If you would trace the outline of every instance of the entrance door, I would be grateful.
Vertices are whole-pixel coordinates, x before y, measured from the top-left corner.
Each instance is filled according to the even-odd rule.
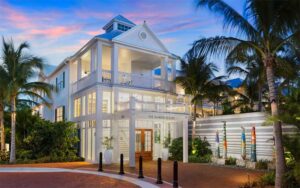
[[[153,148],[152,144],[153,137],[153,133],[152,129],[136,129],[135,132],[136,139],[135,140],[135,150],[136,154],[135,155],[138,160],[139,156],[142,156],[144,160],[152,160],[152,148]]]

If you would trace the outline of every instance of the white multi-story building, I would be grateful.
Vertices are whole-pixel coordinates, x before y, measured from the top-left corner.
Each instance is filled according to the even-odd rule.
[[[176,63],[177,57],[170,53],[162,43],[149,28],[145,21],[142,25],[137,25],[120,15],[114,18],[103,27],[105,33],[94,37],[77,52],[72,56],[63,61],[44,81],[51,83],[57,87],[59,91],[53,94],[52,108],[42,107],[40,113],[46,119],[53,121],[69,120],[76,123],[79,131],[80,139],[80,155],[90,162],[98,162],[98,153],[105,150],[103,143],[105,137],[113,137],[113,161],[118,163],[120,153],[123,153],[125,160],[129,160],[130,166],[134,166],[136,157],[141,155],[146,159],[152,160],[162,156],[163,140],[170,135],[171,139],[184,136],[184,161],[187,162],[188,105],[187,99],[182,94],[181,90],[177,88],[173,81],[176,76]]]

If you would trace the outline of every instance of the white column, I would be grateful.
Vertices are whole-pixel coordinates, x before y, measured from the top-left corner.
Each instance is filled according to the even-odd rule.
[[[188,117],[185,117],[183,121],[183,162],[186,163],[188,162]]]
[[[172,63],[172,71],[171,69],[172,73],[171,72],[172,75],[172,81],[174,81],[176,77],[176,62],[175,59]]]
[[[162,57],[161,64],[161,78],[165,80],[169,79],[167,77],[167,67],[168,57],[164,57],[163,59]]]
[[[111,56],[112,54],[111,62],[112,78],[113,84],[119,83],[118,82],[118,56],[119,46],[115,44],[114,43],[112,47],[112,51]]]
[[[130,99],[130,109],[129,126],[129,166],[131,167],[135,167],[135,124],[136,120],[135,113],[135,100],[132,96]]]
[[[77,62],[77,81],[81,79],[81,59],[79,58]]]
[[[96,62],[95,55],[96,51],[95,53],[95,46],[92,46],[90,49],[91,60],[90,64],[90,68],[91,72],[95,71],[95,66]]]
[[[99,152],[103,151],[102,150],[102,148],[103,134],[102,136],[103,131],[102,110],[102,97],[103,93],[102,89],[98,84],[96,91],[96,127],[95,144],[95,153],[96,157],[95,158],[97,163],[99,160]]]
[[[97,41],[96,49],[97,57],[97,64],[96,68],[97,74],[97,82],[102,82],[102,43],[99,41]]]

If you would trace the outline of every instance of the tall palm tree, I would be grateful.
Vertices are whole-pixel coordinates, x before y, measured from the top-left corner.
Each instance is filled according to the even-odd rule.
[[[278,96],[275,84],[274,69],[277,62],[276,59],[284,48],[291,50],[294,50],[295,43],[299,43],[300,37],[300,10],[300,1],[296,0],[287,0],[283,1],[279,0],[246,0],[244,8],[244,14],[242,15],[222,0],[197,0],[197,7],[203,7],[223,17],[223,23],[225,28],[231,28],[231,33],[235,32],[237,34],[231,37],[223,36],[219,36],[197,40],[194,44],[194,48],[198,48],[201,54],[220,55],[226,55],[233,51],[253,51],[259,55],[262,60],[266,72],[267,82],[269,90],[269,98],[271,105],[271,113],[273,117],[278,117],[279,112],[277,100]],[[276,155],[276,180],[275,187],[278,188],[283,186],[283,178],[285,171],[285,162],[282,141],[282,129],[280,121],[276,120],[274,123]]]
[[[24,50],[29,49],[29,45],[25,42],[20,44],[19,48],[15,48],[12,40],[7,42],[3,39],[2,61],[3,61],[0,67],[2,73],[8,78],[9,82],[6,89],[8,94],[8,98],[10,106],[11,120],[11,142],[10,159],[10,163],[15,163],[16,160],[15,153],[16,155],[15,140],[16,110],[16,102],[19,96],[23,96],[25,101],[30,101],[29,99],[33,99],[31,101],[35,101],[39,102],[42,101],[47,103],[47,100],[43,96],[51,97],[51,91],[53,88],[52,86],[46,83],[42,82],[30,82],[29,78],[30,79],[34,77],[39,72],[43,69],[43,61],[41,58],[25,53]]]
[[[198,57],[195,56],[194,52],[190,51],[191,52],[187,53],[183,59],[181,59],[181,69],[183,74],[182,76],[178,76],[175,80],[176,83],[182,86],[186,93],[192,97],[191,102],[193,105],[193,117],[194,125],[197,117],[197,108],[198,104],[201,108],[202,114],[203,117],[203,101],[208,98],[210,91],[218,87],[218,83],[225,77],[221,76],[215,77],[214,73],[218,71],[217,66],[212,63],[206,63],[206,59],[204,56]],[[195,126],[193,126],[192,137],[194,139],[195,130]]]
[[[4,114],[5,102],[7,95],[7,91],[6,89],[8,81],[6,77],[2,75],[6,75],[1,72],[2,69],[0,69],[0,126],[1,136],[0,134],[1,140],[1,151],[5,151],[5,135],[4,118]]]

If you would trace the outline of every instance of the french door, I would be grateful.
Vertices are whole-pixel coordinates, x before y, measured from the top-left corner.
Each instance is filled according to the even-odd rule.
[[[136,129],[135,132],[135,138],[136,136],[135,143],[135,155],[138,160],[139,156],[142,156],[144,160],[152,160],[153,144],[153,133],[152,129]]]

